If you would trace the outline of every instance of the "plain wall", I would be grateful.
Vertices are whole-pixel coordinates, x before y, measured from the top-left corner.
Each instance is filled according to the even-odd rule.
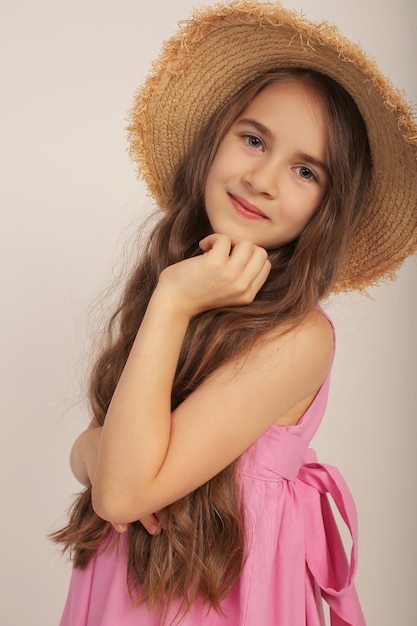
[[[82,398],[94,323],[90,311],[95,300],[117,272],[125,245],[151,204],[126,155],[125,119],[134,91],[146,75],[164,40],[189,13],[192,0],[86,0],[25,0],[14,2],[0,1],[1,90],[1,309],[1,529],[0,623],[9,626],[57,626],[67,590],[71,567],[44,537],[63,522],[72,494],[80,488],[69,471],[68,458],[71,442],[87,423],[88,415]],[[371,290],[372,300],[355,294],[334,299],[330,307],[338,332],[338,346],[328,411],[315,445],[321,460],[340,467],[356,499],[360,523],[360,557],[357,584],[369,626],[415,626],[417,493],[416,478],[417,335],[415,326],[417,265],[415,257],[406,263],[397,281]],[[347,36],[361,43],[412,101],[417,101],[415,71],[417,18],[415,0],[380,1],[376,0],[294,0],[285,3],[313,18],[336,22]]]

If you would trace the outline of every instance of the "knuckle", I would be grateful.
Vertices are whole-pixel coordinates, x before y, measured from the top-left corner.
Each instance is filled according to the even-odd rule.
[[[226,244],[231,244],[231,240],[229,236],[223,233],[219,234],[216,234],[216,240],[220,242],[224,242]]]
[[[253,291],[251,287],[251,283],[248,283],[248,281],[242,278],[236,282],[235,287],[235,294],[243,304],[247,304],[252,302],[254,296]]]
[[[264,261],[268,259],[268,253],[266,249],[262,247],[258,246],[257,245],[256,253],[259,258]]]
[[[253,301],[255,297],[256,293],[253,292],[253,290],[248,290],[243,294],[242,299],[243,304],[251,304]]]

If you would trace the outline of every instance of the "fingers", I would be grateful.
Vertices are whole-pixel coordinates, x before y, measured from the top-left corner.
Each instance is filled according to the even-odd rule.
[[[242,238],[234,243],[230,256],[230,266],[235,267],[237,271],[242,271],[248,268],[249,272],[251,271],[256,274],[257,268],[261,269],[267,260],[268,258],[268,252],[263,248],[256,245],[250,241]]]
[[[259,257],[262,260],[267,259],[268,255],[264,248],[255,244],[248,239],[235,237],[233,238],[223,234],[214,233],[206,237],[199,242],[199,247],[205,252],[213,251],[218,255],[228,257],[236,263],[247,263],[254,255]]]
[[[145,517],[137,520],[142,524],[149,534],[154,535],[159,534],[162,526],[156,515],[150,515]],[[121,534],[125,533],[129,525],[125,523],[118,523],[116,524],[112,524],[115,530]]]
[[[245,239],[236,243],[230,256],[229,267],[235,274],[237,283],[241,285],[242,290],[247,292],[248,299],[251,301],[264,283],[269,273],[271,266],[266,250]]]
[[[254,291],[253,299],[262,287],[266,281],[270,273],[271,269],[271,263],[267,257],[262,265],[259,272],[255,277],[252,284],[252,287]]]
[[[249,304],[254,300],[257,294],[264,284],[268,277],[271,270],[271,264],[266,253],[263,249],[259,249],[254,252],[251,258],[242,270],[239,278],[239,282],[241,286],[242,294],[242,304]]]
[[[232,238],[222,234],[212,234],[200,242],[200,247],[211,255],[212,261],[220,272],[220,268],[225,271],[224,275],[230,282],[237,297],[241,299],[237,304],[246,304],[251,302],[265,282],[271,270],[271,264],[266,250],[247,239],[241,238]]]
[[[233,246],[233,242],[230,237],[226,235],[214,233],[209,235],[203,239],[199,242],[199,246],[204,252],[208,252],[214,249],[218,254],[222,254],[225,256],[229,256]]]
[[[234,248],[241,246],[246,247],[250,246],[253,247],[260,247],[249,240],[241,237],[235,237],[220,233],[212,233],[199,242],[199,247],[205,252],[216,249],[219,252],[226,252],[229,256]]]
[[[233,238],[223,234],[216,233],[203,238],[199,245],[204,253],[184,260],[167,267],[160,274],[158,285],[159,293],[168,294],[170,303],[190,319],[201,312],[226,306],[241,306],[252,302],[268,276],[271,266],[265,249],[244,238]]]
[[[112,524],[114,528],[118,533],[122,534],[126,532],[127,530],[128,525],[127,524],[123,524],[119,523],[121,524]]]
[[[149,515],[144,518],[140,518],[138,521],[142,524],[149,534],[154,535],[159,534],[159,533],[161,529],[161,525],[156,515]]]
[[[241,272],[248,263],[252,262],[254,268],[257,264],[261,267],[268,257],[266,250],[247,239],[241,238],[232,238],[226,235],[214,233],[208,236],[199,242],[200,248],[205,252],[211,253],[218,258],[220,262],[227,263],[231,269],[235,268],[237,272]]]

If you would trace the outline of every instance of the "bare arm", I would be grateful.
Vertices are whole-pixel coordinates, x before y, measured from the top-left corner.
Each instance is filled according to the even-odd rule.
[[[87,487],[92,483],[92,475],[97,463],[97,458],[101,435],[101,429],[97,421],[93,419],[88,428],[81,433],[72,446],[70,457],[70,465],[72,472],[77,480],[82,484]]]
[[[170,407],[171,388],[183,339],[191,317],[200,311],[230,304],[243,304],[252,300],[268,275],[270,266],[263,251],[248,242],[239,242],[232,246],[228,237],[215,237],[208,243],[214,247],[207,254],[178,264],[165,271],[152,298],[111,403],[101,435],[97,462],[93,480],[93,505],[100,516],[114,523],[121,520],[128,522],[147,516],[190,492],[211,478],[236,458],[270,425],[295,404],[317,390],[326,374],[331,353],[328,324],[318,313],[282,339],[260,344],[248,357],[222,367],[171,414]]]
[[[72,446],[70,457],[70,463],[71,469],[76,479],[86,487],[92,484],[94,477],[94,471],[97,464],[98,453],[100,444],[102,428],[99,425],[96,419],[93,419],[88,428],[81,433]],[[161,523],[157,512],[140,518],[139,520],[150,534],[157,534],[161,528]],[[123,533],[127,531],[127,523],[120,523],[112,521],[114,527],[118,532]]]

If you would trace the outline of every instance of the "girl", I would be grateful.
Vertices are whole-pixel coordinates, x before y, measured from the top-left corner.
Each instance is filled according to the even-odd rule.
[[[86,487],[73,506],[68,526],[53,536],[73,553],[74,571],[61,626],[167,625],[314,626],[324,624],[322,598],[328,602],[333,626],[362,626],[364,621],[353,583],[356,566],[356,511],[346,484],[335,468],[319,464],[309,446],[325,409],[334,350],[334,329],[318,303],[331,292],[362,288],[393,273],[417,247],[417,130],[407,104],[358,49],[332,28],[311,23],[278,6],[245,1],[199,11],[168,43],[132,107],[129,131],[131,154],[163,212],[152,233],[148,247],[128,281],[119,307],[109,323],[110,338],[92,371],[90,393],[93,421],[72,447],[71,465],[75,475]],[[350,560],[346,559],[326,493],[332,496],[353,538]]]

